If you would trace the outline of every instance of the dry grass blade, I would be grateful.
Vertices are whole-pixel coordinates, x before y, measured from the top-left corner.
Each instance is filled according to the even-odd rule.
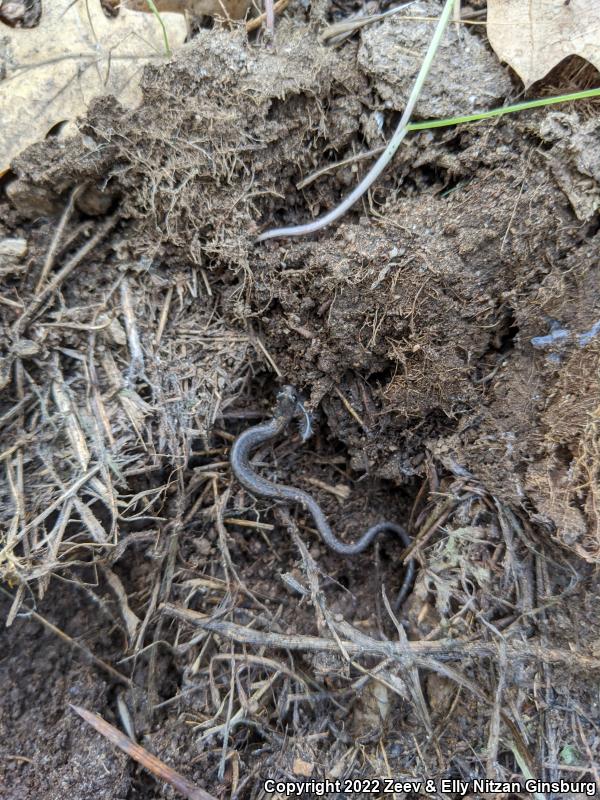
[[[15,325],[15,331],[17,335],[22,333],[41,306],[46,302],[83,260],[109,232],[117,223],[119,217],[115,214],[106,219],[98,228],[96,232],[67,262],[56,274],[52,280],[39,292],[29,306],[18,319]]]
[[[75,712],[98,732],[149,771],[157,778],[169,784],[184,797],[190,800],[215,800],[214,796],[193,784],[155,756],[151,754],[141,746],[134,743],[128,737],[98,715],[79,706],[69,704]]]
[[[338,44],[353,34],[356,30],[376,22],[404,10],[412,5],[416,0],[411,0],[411,2],[406,3],[388,10],[382,13],[365,16],[357,15],[354,18],[346,19],[328,26],[321,33],[319,38],[322,43]]]
[[[117,599],[122,618],[126,627],[129,640],[131,642],[135,641],[136,633],[141,623],[140,620],[131,609],[129,603],[126,591],[120,579],[117,574],[107,567],[103,566],[101,568],[104,576],[115,595]]]
[[[76,186],[71,192],[58,224],[56,228],[45,258],[39,278],[35,289],[36,293],[41,292],[48,274],[52,268],[57,251],[66,226],[72,214],[76,197],[81,190],[82,186]]]
[[[34,528],[45,520],[67,500],[75,496],[81,487],[83,486],[100,471],[102,465],[96,465],[67,488],[62,493],[55,501],[41,512],[22,529],[21,535]]]

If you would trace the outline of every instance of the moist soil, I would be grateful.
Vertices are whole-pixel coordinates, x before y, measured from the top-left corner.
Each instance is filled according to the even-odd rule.
[[[312,237],[255,243],[256,234],[270,227],[303,223],[333,208],[362,176],[397,122],[431,33],[431,23],[394,15],[330,47],[319,42],[319,29],[353,11],[336,6],[285,12],[271,47],[240,29],[202,26],[168,64],[144,69],[140,108],[124,109],[112,98],[97,99],[69,137],[54,136],[22,153],[0,186],[0,379],[1,525],[0,785],[7,800],[179,797],[77,717],[70,704],[94,711],[216,798],[265,798],[264,780],[340,779],[343,787],[325,796],[386,796],[343,784],[346,779],[559,779],[597,783],[600,743],[597,681],[600,668],[599,372],[600,114],[594,103],[573,104],[412,135],[368,194],[338,223]],[[268,478],[307,490],[319,501],[339,539],[353,542],[371,525],[386,519],[404,525],[416,543],[410,555],[390,536],[358,556],[342,557],[327,548],[304,511],[250,495],[236,481],[227,461],[231,442],[244,430],[269,418],[279,386],[297,386],[311,421],[308,440],[294,427],[259,449],[252,464]],[[480,29],[451,26],[417,109],[418,118],[443,117],[509,103],[523,90],[516,78],[498,62]],[[530,90],[531,97],[596,86],[598,73],[571,59]],[[408,556],[416,559],[416,580],[396,618],[391,609]],[[412,16],[436,15],[434,0],[411,5]],[[583,797],[575,788],[543,796]]]

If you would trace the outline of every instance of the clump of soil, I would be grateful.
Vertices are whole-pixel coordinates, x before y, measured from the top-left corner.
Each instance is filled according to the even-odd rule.
[[[411,80],[390,70],[397,48],[425,38],[428,27],[392,17],[337,49],[322,47],[300,12],[279,24],[273,51],[229,29],[202,30],[166,67],[145,70],[141,108],[127,112],[111,99],[97,100],[74,139],[52,139],[22,154],[6,187],[0,236],[14,241],[0,265],[3,289],[0,429],[6,480],[0,484],[0,518],[5,527],[0,576],[8,585],[5,671],[13,689],[2,701],[13,721],[15,748],[2,741],[3,751],[32,761],[9,762],[7,786],[18,797],[16,770],[26,775],[22,797],[97,794],[133,798],[169,796],[95,737],[92,749],[69,743],[76,756],[63,764],[51,748],[52,786],[44,792],[35,719],[57,733],[82,729],[64,708],[72,686],[83,686],[74,702],[94,708],[119,725],[130,714],[139,741],[218,795],[257,797],[267,776],[480,775],[542,774],[555,776],[565,764],[589,775],[597,743],[590,718],[579,716],[576,736],[570,714],[592,703],[592,686],[572,673],[597,671],[597,625],[592,613],[600,546],[598,514],[598,252],[596,151],[585,148],[595,130],[596,109],[559,116],[545,111],[410,138],[370,195],[337,226],[312,239],[253,244],[260,226],[302,222],[335,205],[365,166],[353,156],[387,138]],[[276,387],[285,381],[301,388],[314,415],[314,437],[304,444],[293,431],[257,456],[267,475],[315,494],[340,537],[351,541],[383,517],[406,523],[417,542],[418,578],[400,617],[406,631],[398,636],[384,599],[397,591],[406,554],[391,540],[358,559],[341,559],[317,540],[303,513],[283,525],[280,511],[240,490],[228,471],[228,447],[238,432],[269,413]],[[439,79],[420,107],[423,117],[494,105],[510,94],[511,80],[477,34],[462,32],[461,57],[476,58],[487,81],[476,80],[464,106],[455,95],[465,70],[449,45],[440,52]],[[119,702],[105,670],[70,661],[64,641],[45,656],[53,693],[48,705],[33,709],[19,677],[21,659],[31,660],[34,688],[49,640],[16,615],[34,604],[87,650],[117,668],[131,684]],[[80,759],[107,762],[103,775],[79,773]],[[425,3],[418,14],[435,13],[435,3]]]
[[[594,559],[598,547],[595,514],[589,512],[594,481],[567,494],[540,478],[557,451],[568,452],[564,470],[590,458],[588,417],[599,387],[593,377],[583,399],[577,391],[578,421],[566,436],[544,438],[542,415],[558,384],[577,381],[581,359],[595,361],[596,336],[578,348],[575,339],[598,323],[591,299],[598,288],[591,268],[597,248],[573,215],[578,183],[572,179],[565,197],[565,173],[583,169],[576,144],[572,162],[565,157],[564,139],[541,112],[522,123],[512,120],[444,133],[434,141],[424,134],[404,148],[387,179],[373,196],[386,204],[374,222],[348,221],[315,242],[255,248],[251,242],[259,220],[289,220],[296,216],[294,181],[332,154],[345,156],[369,122],[364,112],[383,91],[377,82],[369,87],[370,67],[354,59],[355,45],[339,51],[322,48],[291,23],[282,23],[275,54],[247,45],[239,33],[206,30],[165,70],[148,69],[143,85],[145,100],[139,111],[123,112],[113,101],[96,104],[79,140],[32,149],[17,165],[21,205],[24,185],[36,192],[67,192],[74,184],[89,181],[120,201],[119,212],[136,233],[118,246],[120,268],[151,269],[161,284],[169,267],[197,265],[216,274],[222,319],[235,330],[244,319],[262,329],[281,373],[312,393],[315,403],[334,385],[356,394],[354,387],[364,381],[370,401],[357,399],[360,414],[378,414],[379,436],[354,431],[357,452],[350,455],[389,478],[420,473],[409,463],[431,445],[515,505],[534,503],[540,516],[563,542]],[[305,216],[332,205],[355,176],[348,166],[314,182],[302,197]],[[531,341],[545,335],[555,319],[574,333],[552,362]],[[561,415],[574,418],[562,398]],[[328,420],[336,431],[339,408]],[[375,37],[367,28],[361,47]],[[564,166],[557,187],[557,161]],[[586,179],[595,175],[591,160]],[[396,456],[381,456],[389,446]]]
[[[125,111],[113,100],[98,101],[82,125],[83,136],[75,142],[58,143],[50,164],[46,145],[41,147],[38,159],[32,149],[16,166],[21,178],[41,189],[61,193],[80,181],[94,181],[103,191],[121,197],[120,214],[137,221],[135,245],[147,258],[164,259],[162,247],[181,248],[182,255],[198,264],[215,261],[234,270],[253,271],[253,239],[259,218],[274,216],[299,169],[311,170],[324,150],[341,150],[357,137],[362,98],[370,96],[366,79],[355,70],[351,51],[340,53],[319,46],[306,29],[283,20],[279,25],[278,46],[267,55],[261,46],[249,44],[245,33],[202,29],[167,67],[145,69],[142,85],[144,100],[138,111]]]
[[[420,118],[442,118],[471,113],[486,108],[492,108],[512,91],[510,76],[501,66],[485,40],[465,26],[460,27],[451,25],[443,38],[430,71],[426,89],[417,102],[415,113]],[[431,20],[437,16],[439,5],[432,0],[412,4],[402,13],[387,17],[380,24],[362,29],[357,59],[361,70],[367,75],[384,108],[402,111],[421,64],[421,53],[425,52],[432,34]]]
[[[271,257],[270,270],[255,280],[259,306],[270,308],[263,325],[268,346],[283,373],[313,388],[315,402],[335,386],[345,389],[365,424],[361,427],[344,409],[335,394],[325,403],[330,427],[349,446],[356,469],[368,469],[398,482],[422,472],[424,447],[456,474],[467,472],[515,507],[536,508],[539,520],[563,542],[594,561],[598,555],[597,514],[593,511],[598,462],[594,452],[594,412],[599,394],[597,316],[593,306],[600,289],[594,263],[599,248],[593,237],[587,242],[564,195],[551,185],[545,156],[532,155],[533,141],[506,126],[448,136],[445,147],[460,147],[460,154],[445,158],[441,175],[437,147],[416,155],[417,172],[438,171],[437,182],[456,184],[454,189],[389,200],[382,215],[371,225],[345,223],[325,239]],[[548,468],[557,457],[564,460],[562,468],[583,478],[559,491],[558,465]],[[570,335],[546,344],[544,337],[557,319]],[[559,400],[562,431],[556,424],[551,397]],[[510,146],[510,161],[503,157]]]

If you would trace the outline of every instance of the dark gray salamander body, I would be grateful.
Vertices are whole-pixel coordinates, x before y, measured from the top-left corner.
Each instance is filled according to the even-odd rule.
[[[251,454],[257,447],[281,434],[301,407],[297,391],[292,386],[286,386],[277,394],[277,401],[273,416],[269,421],[252,427],[240,434],[233,444],[230,453],[230,461],[233,472],[240,483],[253,495],[297,504],[311,515],[322,539],[330,549],[344,556],[350,556],[362,553],[381,532],[390,531],[396,533],[405,547],[410,544],[410,538],[404,528],[394,523],[385,521],[372,526],[354,544],[347,544],[339,540],[333,532],[321,508],[311,495],[301,489],[267,480],[255,471],[249,461]],[[410,591],[414,577],[415,562],[411,559],[407,564],[402,585],[393,607],[398,609]]]

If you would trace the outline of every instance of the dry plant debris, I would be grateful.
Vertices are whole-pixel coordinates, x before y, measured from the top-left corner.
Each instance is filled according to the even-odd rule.
[[[54,0],[44,4],[39,26],[29,29],[4,29],[0,48],[0,173],[6,170],[14,157],[29,145],[44,138],[53,127],[84,113],[92,99],[100,95],[114,94],[124,106],[134,107],[140,100],[139,81],[143,67],[150,60],[160,60],[165,58],[165,43],[163,31],[156,17],[122,8],[116,17],[106,17],[98,0]],[[184,41],[187,31],[182,15],[164,14],[162,18],[170,48],[174,48]]]
[[[170,796],[100,736],[73,736],[79,724],[67,704],[94,709],[214,796],[256,800],[267,777],[487,776],[596,776],[600,741],[596,722],[600,537],[598,527],[598,230],[593,217],[598,181],[588,145],[595,132],[574,115],[548,129],[549,112],[414,137],[369,198],[337,231],[314,240],[253,249],[248,231],[253,219],[273,218],[292,224],[309,210],[316,215],[355,180],[354,163],[317,177],[290,206],[291,187],[329,159],[351,159],[375,128],[381,98],[356,56],[359,42],[323,51],[297,5],[277,29],[275,50],[250,45],[241,30],[205,29],[165,67],[145,69],[143,106],[131,111],[106,100],[93,104],[77,137],[35,145],[14,161],[20,196],[53,198],[55,211],[22,212],[14,191],[0,198],[0,351],[4,385],[0,399],[0,573],[13,595],[3,607],[13,628],[1,631],[3,691],[0,695],[0,770],[14,754],[30,760],[6,770],[7,795],[20,796],[23,774],[33,787],[25,797],[62,800],[68,785],[74,800]],[[385,512],[409,523],[420,568],[412,594],[395,618],[386,602],[400,579],[397,562],[408,555],[387,544],[359,564],[326,551],[310,528],[297,529],[282,509],[266,509],[232,480],[227,458],[231,440],[270,410],[279,374],[311,393],[316,434],[308,449],[286,440],[258,455],[264,473],[284,483],[297,476],[350,540]],[[108,193],[111,207],[91,215],[80,205],[91,189]],[[540,349],[553,319],[572,335]]]
[[[228,18],[232,20],[244,19],[253,5],[252,0],[155,0],[154,5],[160,14],[172,12],[177,13],[188,13],[193,16],[199,17],[204,15]],[[133,10],[149,13],[153,13],[153,9],[149,7],[147,0],[124,0],[121,5]]]
[[[106,721],[99,715],[79,706],[71,705],[72,710],[113,744],[150,771],[158,779],[170,784],[181,795],[189,800],[216,800],[214,796],[196,786],[155,756],[133,741],[116,728]]]
[[[600,17],[597,0],[516,0],[488,0],[487,32],[489,40],[498,57],[509,64],[519,75],[527,88],[548,74],[550,70],[568,56],[578,55],[600,69]]]

